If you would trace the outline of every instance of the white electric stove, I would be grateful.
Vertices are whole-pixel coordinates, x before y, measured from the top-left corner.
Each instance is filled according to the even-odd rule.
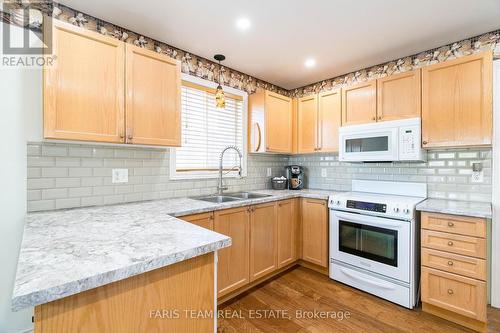
[[[426,198],[428,185],[419,183],[369,181],[353,180],[352,185],[353,191],[330,196],[329,200],[330,216],[330,256],[329,275],[333,279],[391,301],[411,309],[415,306],[418,300],[419,272],[419,216],[416,211],[415,206]]]

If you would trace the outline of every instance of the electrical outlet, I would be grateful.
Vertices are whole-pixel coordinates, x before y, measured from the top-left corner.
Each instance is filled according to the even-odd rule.
[[[271,177],[272,175],[272,169],[271,168],[267,168],[267,173],[266,171],[267,177]]]
[[[484,178],[483,171],[473,171],[471,177],[471,183],[482,183],[484,182]]]
[[[322,168],[321,171],[321,177],[326,178],[327,176],[327,170],[324,168]]]
[[[112,183],[128,183],[128,169],[112,169]]]

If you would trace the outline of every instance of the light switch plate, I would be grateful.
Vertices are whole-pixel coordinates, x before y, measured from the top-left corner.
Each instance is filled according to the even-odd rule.
[[[321,171],[321,177],[326,178],[327,176],[327,170],[324,168],[322,168]]]
[[[272,175],[272,169],[271,168],[267,168],[267,173],[266,171],[267,177],[271,177]]]
[[[128,181],[128,169],[112,169],[112,183],[127,183]]]

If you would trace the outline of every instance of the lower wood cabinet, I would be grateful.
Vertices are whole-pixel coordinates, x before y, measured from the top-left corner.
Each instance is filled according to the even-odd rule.
[[[421,284],[423,311],[428,312],[480,332],[486,331],[486,312],[487,294],[486,284],[487,276],[486,235],[487,223],[485,219],[452,215],[423,212],[422,215]]]
[[[199,226],[207,229],[212,230],[214,229],[214,212],[208,212],[206,213],[196,214],[179,217],[183,220]]]
[[[328,267],[328,213],[327,202],[324,200],[302,198],[302,259],[311,263],[324,267]]]
[[[250,224],[250,281],[253,281],[270,273],[277,269],[277,220],[276,201],[249,207],[251,213]]]
[[[277,251],[278,269],[292,263],[298,259],[298,237],[300,234],[299,229],[299,220],[300,216],[299,211],[299,199],[290,199],[288,200],[278,201],[277,214]]]
[[[232,241],[232,245],[219,251],[218,254],[218,268],[217,273],[218,297],[223,296],[249,283],[250,281],[249,267],[250,221],[250,211],[248,206],[238,208],[223,210],[215,212],[214,227],[214,231],[231,237]]]

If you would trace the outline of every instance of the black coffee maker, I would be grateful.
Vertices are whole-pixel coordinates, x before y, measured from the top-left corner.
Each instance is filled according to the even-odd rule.
[[[297,165],[291,165],[286,167],[286,174],[288,181],[288,189],[293,190],[299,190],[303,188],[304,186],[304,171],[302,167]]]

